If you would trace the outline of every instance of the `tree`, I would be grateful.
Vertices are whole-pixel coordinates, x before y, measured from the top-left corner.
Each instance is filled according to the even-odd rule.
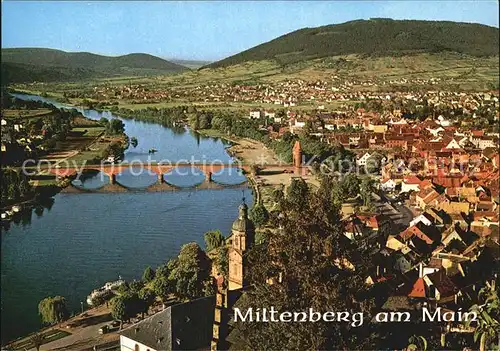
[[[225,239],[221,232],[218,230],[214,230],[216,231],[209,231],[204,234],[204,238],[206,246],[206,251],[209,252],[216,248],[220,247],[220,246],[224,245]]]
[[[274,207],[279,207],[279,205],[284,198],[284,193],[282,188],[274,188],[271,194],[271,199],[272,199],[274,203]]]
[[[150,267],[152,266],[147,266],[143,273],[142,280],[147,283],[151,281],[155,278],[155,271]]]
[[[128,290],[132,293],[138,293],[145,285],[145,283],[143,281],[139,280],[140,281],[135,280],[131,282],[129,286],[130,290]]]
[[[159,297],[164,305],[171,294],[175,292],[175,281],[169,279],[170,271],[166,265],[159,267],[156,271],[155,277],[152,283],[152,289],[154,294]]]
[[[218,271],[226,280],[228,277],[228,270],[229,266],[228,255],[228,246],[224,245],[217,248],[217,255],[215,259],[215,263]]]
[[[105,303],[107,300],[107,298],[103,295],[97,295],[93,297],[91,301],[92,305],[92,307],[96,307],[101,305]],[[109,300],[109,297],[108,298]]]
[[[340,188],[343,193],[348,197],[351,198],[355,197],[359,194],[360,190],[360,181],[357,175],[355,174],[347,174],[342,180],[340,183]]]
[[[118,295],[111,300],[111,314],[114,319],[120,321],[120,328],[119,328],[121,331],[122,327],[123,321],[127,319],[127,312],[126,299],[127,298],[122,295]]]
[[[148,313],[150,307],[154,302],[156,298],[154,291],[147,287],[144,287],[139,291],[138,296],[141,301],[142,305],[142,307],[141,314],[142,312],[142,317],[144,317],[144,313]]]
[[[269,214],[267,210],[264,205],[260,204],[256,204],[258,205],[253,206],[250,211],[250,217],[254,224],[258,227],[262,226],[268,222],[269,218]]]
[[[302,131],[303,135],[307,137],[308,136],[314,132],[314,126],[312,121],[308,119],[309,120],[306,120]]]
[[[43,335],[43,334],[35,332],[31,335],[30,335],[29,339],[33,346],[38,351],[39,351],[41,345],[42,345],[45,338]]]
[[[210,113],[201,113],[199,117],[199,129],[210,129],[211,127],[211,123],[212,117]]]
[[[168,279],[175,281],[175,290],[177,295],[183,299],[191,299],[204,296],[205,290],[205,282],[211,279],[210,275],[211,271],[211,263],[205,252],[201,249],[197,243],[192,242],[187,244],[182,247],[178,256],[172,263],[172,268]]]
[[[190,114],[188,120],[190,128],[195,131],[200,129],[200,122],[199,115],[196,113]]]
[[[124,132],[125,127],[123,121],[122,121],[118,119],[111,119],[108,124],[107,127],[107,133],[113,135],[119,134],[123,134]]]
[[[480,305],[476,304],[470,307],[470,311],[475,312],[478,317],[476,328],[474,334],[474,342],[479,341],[479,347],[480,351],[483,351],[495,348],[496,344],[500,344],[500,302],[497,291],[495,289],[495,283],[482,288],[479,293]],[[469,319],[466,324],[470,326],[471,322]]]
[[[112,156],[119,159],[122,159],[124,154],[124,150],[122,144],[118,142],[113,142],[102,152],[102,157],[105,158]]]
[[[261,306],[272,306],[281,311],[308,311],[309,307],[317,311],[350,311],[351,315],[355,313],[368,312],[373,305],[371,299],[366,299],[361,293],[365,287],[364,278],[365,271],[361,265],[354,270],[347,264],[352,256],[365,254],[360,252],[344,239],[343,228],[338,209],[331,202],[333,180],[323,181],[317,192],[306,193],[299,208],[289,200],[293,197],[286,197],[282,203],[283,215],[272,219],[272,227],[281,229],[272,231],[264,244],[252,247],[248,253],[249,283],[254,285],[254,289],[245,293],[236,303],[236,307],[243,311]],[[374,349],[370,342],[372,330],[369,323],[354,326],[348,323],[309,322],[299,323],[253,323],[236,321],[231,336],[235,338],[235,349],[297,350],[342,349]],[[271,279],[274,284],[264,284]]]
[[[130,141],[131,144],[135,149],[138,145],[138,139],[136,137],[132,137]]]
[[[33,189],[29,182],[28,177],[22,172],[17,171],[11,168],[3,168],[0,170],[1,192],[1,199],[2,203],[4,203],[12,201],[16,202],[32,195],[33,193]]]
[[[365,167],[365,172],[370,175],[373,174],[378,174],[382,165],[382,161],[384,157],[384,156],[378,153],[374,153],[367,159]]]
[[[99,124],[107,128],[108,126],[109,120],[107,118],[103,117],[99,120]]]
[[[54,323],[60,323],[68,318],[69,314],[66,304],[65,298],[61,296],[56,296],[54,297],[48,297],[41,300],[38,307],[43,323],[53,324]]]
[[[371,201],[372,192],[375,191],[375,180],[369,177],[367,177],[362,180],[360,188],[360,193],[363,200],[363,205],[366,207],[370,205]]]
[[[286,191],[287,197],[286,195],[287,200],[290,204],[294,206],[298,209],[302,207],[307,198],[309,194],[308,184],[301,178],[292,178],[291,184],[289,186]]]

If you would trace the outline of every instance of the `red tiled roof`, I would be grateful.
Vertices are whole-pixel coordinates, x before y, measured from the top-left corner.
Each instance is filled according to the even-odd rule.
[[[403,182],[406,184],[420,184],[421,182],[421,180],[415,176],[408,176],[403,179]]]
[[[408,295],[410,297],[426,297],[425,284],[424,279],[422,278],[418,278],[414,284],[411,291]]]

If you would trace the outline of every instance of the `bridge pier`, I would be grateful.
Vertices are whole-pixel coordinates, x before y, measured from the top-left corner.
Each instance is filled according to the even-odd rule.
[[[161,184],[165,183],[165,181],[162,173],[158,173],[158,183]]]
[[[212,172],[207,171],[205,175],[206,177],[206,181],[210,183],[213,181],[212,178]]]
[[[112,173],[110,176],[110,184],[116,184],[116,175]]]

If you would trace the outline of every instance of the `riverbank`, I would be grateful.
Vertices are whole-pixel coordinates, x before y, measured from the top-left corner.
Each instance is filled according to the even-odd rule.
[[[280,162],[273,151],[267,147],[261,142],[247,138],[242,138],[232,135],[228,135],[214,129],[203,129],[195,131],[204,136],[223,139],[233,144],[227,149],[231,156],[238,159],[246,165],[254,165],[279,164]]]

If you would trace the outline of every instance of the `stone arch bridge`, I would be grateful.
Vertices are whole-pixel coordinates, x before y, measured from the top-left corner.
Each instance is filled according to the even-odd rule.
[[[173,164],[156,164],[152,163],[135,165],[133,164],[107,164],[72,166],[47,168],[47,172],[59,177],[74,177],[85,171],[98,171],[108,176],[111,185],[117,185],[116,176],[123,173],[124,171],[129,170],[134,174],[138,175],[146,173],[152,174],[156,174],[158,178],[158,182],[150,186],[153,190],[168,187],[173,189],[180,188],[165,182],[164,175],[176,169],[183,170],[184,173],[188,169],[201,171],[205,176],[205,181],[198,188],[232,187],[229,185],[218,184],[212,180],[212,175],[220,172],[224,169],[237,169],[249,172],[251,167],[246,165],[236,164],[181,163]],[[266,165],[258,168],[260,172],[293,173],[302,176],[307,169],[306,167],[298,167],[291,165]]]

